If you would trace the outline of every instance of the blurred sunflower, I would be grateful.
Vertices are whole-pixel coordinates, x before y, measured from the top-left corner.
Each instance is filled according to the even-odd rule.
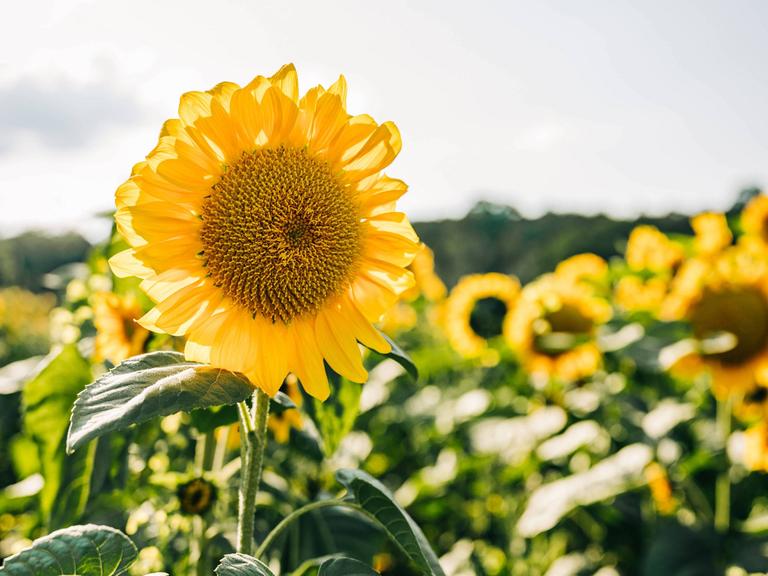
[[[280,413],[272,413],[269,415],[268,426],[274,436],[276,441],[283,444],[287,443],[290,437],[291,428],[299,430],[303,429],[303,423],[301,415],[298,409],[285,409]],[[302,405],[303,399],[297,378],[293,375],[288,375],[283,386],[283,390],[298,408]]]
[[[625,255],[626,262],[631,269],[637,271],[644,270],[657,273],[661,272],[668,273],[672,271],[682,263],[685,257],[685,251],[679,243],[673,241],[665,234],[652,225],[641,225],[633,229],[628,239]]]
[[[631,312],[645,311],[654,313],[659,310],[665,300],[669,286],[669,279],[657,277],[643,278],[639,276],[630,275],[619,278],[614,290],[614,301],[618,307]]]
[[[741,215],[741,225],[745,238],[749,241],[754,241],[768,248],[768,195],[760,194],[751,199],[744,209]]]
[[[290,64],[269,78],[259,76],[244,87],[226,81],[206,92],[188,92],[180,98],[179,117],[164,124],[157,147],[133,169],[131,178],[116,190],[116,225],[131,247],[110,260],[117,276],[141,276],[143,290],[158,304],[139,321],[150,330],[186,337],[185,355],[189,359],[240,372],[266,393],[274,396],[289,372],[295,373],[309,394],[324,400],[330,392],[323,362],[355,383],[367,380],[357,341],[386,354],[391,346],[372,325],[415,281],[407,269],[418,249],[418,239],[405,215],[395,210],[395,201],[407,191],[404,183],[381,174],[401,150],[400,134],[392,122],[377,124],[369,115],[351,116],[346,111],[347,86],[343,76],[327,90],[318,85],[299,98],[297,73]]]
[[[461,355],[468,358],[481,357],[487,348],[487,343],[490,338],[502,335],[503,322],[515,305],[519,294],[520,286],[516,278],[498,273],[489,273],[463,276],[450,292],[443,314],[446,335],[451,345]]]
[[[745,467],[750,470],[757,471],[768,472],[768,424],[764,421],[751,427],[744,432],[744,448],[743,459]]]
[[[555,275],[567,282],[589,282],[596,283],[604,279],[608,272],[608,266],[605,260],[599,256],[591,253],[585,253],[572,256],[564,260],[558,264],[555,270]]]
[[[733,235],[728,225],[725,215],[720,213],[705,212],[696,216],[691,219],[691,225],[695,234],[694,242],[696,253],[704,257],[710,257],[719,253],[731,244],[733,239]]]
[[[447,294],[447,289],[441,278],[435,273],[434,260],[434,253],[427,245],[422,243],[413,261],[409,267],[413,274],[415,279],[415,285],[403,294],[403,300],[415,300],[419,295],[423,295],[425,299],[431,302],[435,302],[443,300]]]
[[[678,278],[678,284],[670,295],[675,305],[668,308],[670,319],[688,320],[697,343],[687,354],[678,358],[672,370],[688,374],[707,371],[711,374],[715,395],[721,398],[734,393],[737,401],[752,391],[757,384],[768,384],[768,264],[760,255],[741,246],[735,246],[726,250],[710,263],[695,260],[689,261],[690,272]]]
[[[93,311],[93,320],[96,331],[94,358],[97,361],[107,360],[115,364],[144,351],[144,345],[149,335],[149,331],[136,322],[143,314],[139,300],[132,294],[121,296],[111,292],[96,292],[90,297]]]
[[[602,363],[602,355],[596,343],[597,329],[611,318],[612,312],[609,303],[596,295],[593,289],[586,284],[568,281],[554,274],[548,274],[525,286],[513,312],[505,321],[504,334],[510,346],[518,352],[529,373],[567,381],[575,381],[590,376],[599,369]]]

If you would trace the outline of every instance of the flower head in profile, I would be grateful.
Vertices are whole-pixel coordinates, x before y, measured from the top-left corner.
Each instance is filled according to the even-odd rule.
[[[453,348],[466,359],[480,357],[487,348],[488,339],[502,335],[503,320],[513,309],[520,291],[520,284],[516,278],[498,273],[464,275],[452,289],[443,312],[446,335]]]
[[[401,150],[399,131],[390,121],[379,125],[368,115],[351,116],[346,109],[347,84],[343,77],[327,89],[317,86],[300,98],[295,68],[288,64],[270,78],[259,76],[243,87],[225,81],[207,92],[189,92],[180,97],[179,118],[165,122],[157,145],[116,193],[118,229],[132,247],[111,259],[112,270],[119,276],[135,275],[144,278],[141,287],[157,305],[139,321],[147,329],[186,337],[186,358],[245,374],[259,388],[273,396],[289,372],[295,374],[308,392],[321,400],[330,394],[324,363],[353,382],[367,379],[357,342],[386,353],[391,346],[372,325],[414,282],[407,268],[418,250],[418,239],[404,214],[396,211],[395,204],[407,185],[382,173]]]
[[[91,297],[94,325],[96,329],[95,347],[94,356],[97,361],[108,360],[116,365],[129,357],[142,353],[150,332],[136,322],[143,314],[139,300],[132,294],[121,296],[111,292],[96,292]]]

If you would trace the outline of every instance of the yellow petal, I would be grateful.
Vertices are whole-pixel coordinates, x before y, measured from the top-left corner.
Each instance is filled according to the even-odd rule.
[[[322,355],[318,346],[313,322],[302,320],[295,320],[292,326],[294,337],[295,347],[296,347],[292,361],[292,370],[297,376],[305,390],[312,396],[320,400],[326,400],[330,393],[330,389]]]
[[[343,326],[333,325],[325,313],[321,311],[316,317],[315,329],[320,350],[333,370],[352,381],[363,383],[367,378],[367,373],[363,366],[360,351],[354,335],[340,332]]]

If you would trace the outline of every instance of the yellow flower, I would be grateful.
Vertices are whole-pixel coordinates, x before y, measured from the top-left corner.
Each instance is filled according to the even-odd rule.
[[[380,172],[393,161],[402,146],[398,130],[391,121],[379,125],[368,115],[350,116],[346,110],[347,83],[342,76],[330,88],[314,87],[299,99],[297,74],[290,64],[269,78],[259,76],[243,87],[225,81],[207,92],[190,92],[180,97],[179,118],[165,122],[157,147],[133,169],[132,177],[116,191],[116,225],[131,247],[110,260],[116,275],[143,277],[142,289],[158,304],[139,321],[150,330],[186,337],[185,356],[192,360],[243,373],[260,389],[273,396],[291,371],[311,395],[324,400],[330,392],[323,362],[355,383],[367,380],[357,342],[386,354],[391,346],[372,325],[414,282],[407,268],[418,250],[418,239],[405,215],[395,210],[396,200],[405,193],[407,185]]]
[[[149,335],[148,331],[136,322],[142,315],[141,307],[137,299],[132,293],[123,297],[111,292],[98,292],[91,295],[94,318],[94,324],[97,332],[94,355],[96,361],[108,360],[116,365],[129,357],[142,353],[144,349],[144,345]]]
[[[289,441],[291,427],[300,431],[303,427],[303,423],[299,409],[286,409],[281,414],[273,413],[269,415],[268,426],[273,433],[276,441],[283,444]],[[297,408],[302,405],[303,400],[296,377],[290,374],[286,379],[284,385],[284,391],[293,401]]]
[[[673,514],[677,506],[677,503],[673,495],[672,490],[666,470],[659,463],[653,462],[645,468],[644,473],[647,482],[656,508],[660,514],[665,515]]]
[[[403,294],[403,299],[408,300],[415,300],[421,293],[428,301],[435,302],[440,301],[445,298],[447,292],[447,288],[439,276],[435,273],[434,266],[434,253],[427,245],[422,243],[415,258],[409,267],[415,278],[415,286]]]
[[[501,335],[503,320],[514,306],[518,296],[520,286],[516,278],[498,273],[489,273],[463,276],[452,290],[446,304],[443,317],[447,338],[454,349],[463,356],[469,358],[479,357],[486,351],[488,338]]]
[[[655,227],[647,225],[640,225],[631,231],[627,244],[625,258],[630,268],[634,270],[646,270],[654,272],[668,272],[677,267],[683,260],[685,255],[682,246],[670,239]]]
[[[608,271],[608,266],[604,259],[592,253],[584,253],[575,255],[564,260],[558,264],[555,270],[555,274],[568,282],[578,282],[582,281],[591,282],[598,282],[606,276]]]
[[[748,239],[756,241],[764,246],[768,246],[768,196],[761,194],[751,199],[741,214],[741,224],[744,234]]]
[[[596,343],[597,329],[611,318],[612,312],[608,302],[596,296],[587,284],[568,281],[554,274],[548,274],[524,287],[514,311],[505,321],[504,334],[510,346],[518,352],[525,367],[531,374],[567,381],[576,381],[594,374],[602,365],[602,355]]]
[[[385,333],[392,334],[406,332],[414,328],[418,321],[418,316],[416,311],[410,303],[401,301],[385,313],[378,325]]]
[[[744,432],[744,464],[749,470],[756,471],[768,472],[768,424],[764,421],[751,427]]]
[[[645,279],[637,276],[625,276],[617,282],[614,292],[614,302],[621,308],[628,311],[643,311],[655,313],[659,310],[665,299],[669,285],[667,280],[657,277],[653,277]]]
[[[696,266],[678,292],[682,293],[670,315],[670,319],[684,319],[690,323],[697,345],[689,354],[681,358],[673,369],[686,374],[707,371],[711,374],[715,394],[720,398],[732,393],[738,397],[750,392],[757,383],[768,383],[768,268],[764,260],[739,245],[726,250],[708,265],[692,259]]]
[[[707,212],[697,215],[691,219],[691,225],[695,233],[695,245],[697,253],[705,257],[716,255],[731,244],[733,237],[724,214]]]

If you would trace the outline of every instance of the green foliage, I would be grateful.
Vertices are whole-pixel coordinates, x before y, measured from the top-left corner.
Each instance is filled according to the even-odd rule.
[[[330,370],[327,370],[332,392],[329,398],[325,401],[320,401],[312,397],[308,403],[310,413],[318,427],[322,440],[322,447],[326,456],[330,457],[335,453],[341,441],[349,432],[352,428],[359,412],[359,405],[362,388],[360,384],[352,382],[336,374]]]
[[[40,496],[40,512],[50,527],[59,527],[81,516],[88,499],[90,474],[93,464],[92,448],[73,458],[66,457],[64,446],[71,408],[78,394],[91,379],[91,364],[83,358],[75,345],[67,345],[54,355],[38,375],[25,386],[23,392],[24,418],[24,428],[37,445],[45,483]]]
[[[348,558],[331,558],[321,564],[318,572],[318,576],[376,576],[380,574],[368,566],[356,560]]]
[[[68,438],[67,449],[72,451],[92,439],[109,432],[119,430],[157,417],[206,407],[237,403],[251,396],[254,388],[242,375],[185,361],[183,354],[175,352],[153,352],[127,360],[90,384],[77,399],[72,412],[72,422]]]
[[[229,554],[223,558],[220,564],[215,570],[216,576],[275,576],[266,565],[257,559],[244,554]]]
[[[137,556],[137,549],[128,537],[116,529],[107,526],[86,525],[74,526],[57,531],[35,541],[31,547],[5,560],[0,573],[9,576],[115,576],[125,574]]]
[[[429,576],[445,576],[435,555],[420,528],[396,501],[391,493],[378,481],[362,471],[345,469],[337,472],[337,480],[348,489],[350,497],[380,523],[391,539],[418,567],[422,574]]]

